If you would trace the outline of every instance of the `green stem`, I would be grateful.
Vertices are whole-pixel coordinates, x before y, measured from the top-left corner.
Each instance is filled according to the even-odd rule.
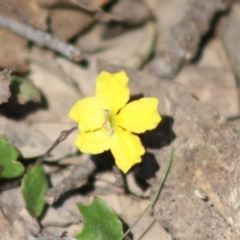
[[[156,219],[154,219],[151,223],[145,230],[141,235],[138,240],[139,240],[143,239],[145,235],[153,226],[156,222]]]
[[[170,128],[170,137],[171,141],[170,146],[170,151],[169,155],[168,162],[166,169],[162,178],[160,182],[152,199],[148,205],[138,217],[125,233],[121,239],[121,240],[125,238],[131,231],[133,227],[137,224],[142,217],[148,210],[151,206],[153,208],[161,192],[162,188],[170,170],[172,163],[174,150],[173,146],[172,137],[172,132]]]

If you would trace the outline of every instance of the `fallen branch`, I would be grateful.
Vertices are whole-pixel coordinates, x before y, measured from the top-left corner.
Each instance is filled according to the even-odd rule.
[[[176,75],[183,65],[190,61],[195,56],[199,49],[199,46],[203,36],[207,33],[211,25],[212,21],[218,11],[226,11],[229,7],[231,5],[231,1],[221,0],[216,0],[212,1],[206,0],[191,0],[189,4],[185,15],[181,22],[173,28],[168,40],[164,46],[160,47],[160,49],[157,53],[155,58],[149,63],[146,69],[149,73],[157,76],[162,79],[172,79]]]
[[[85,161],[80,165],[74,168],[70,175],[48,191],[45,197],[45,201],[49,204],[53,204],[62,195],[67,191],[78,188],[83,185],[87,182],[88,178],[94,171],[97,167],[93,160],[90,159]]]
[[[72,60],[77,61],[77,62],[81,60],[81,51],[74,46],[64,42],[52,34],[46,32],[21,22],[0,14],[0,26],[5,28],[17,34],[26,38],[30,41],[41,47],[46,47],[63,55]]]

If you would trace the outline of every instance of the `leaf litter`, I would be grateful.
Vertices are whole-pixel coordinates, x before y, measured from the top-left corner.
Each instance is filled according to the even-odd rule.
[[[224,54],[226,42],[222,45],[220,35],[225,26],[217,21],[213,27],[210,21],[217,11],[224,11],[229,7],[219,0],[215,6],[204,0],[196,13],[203,17],[199,23],[201,27],[199,32],[186,26],[191,16],[185,16],[197,3],[193,0],[175,1],[159,1],[151,0],[143,1],[146,7],[142,13],[135,12],[131,19],[121,13],[121,3],[116,4],[112,1],[47,1],[22,1],[22,7],[18,8],[17,1],[10,1],[12,9],[6,8],[1,13],[18,20],[44,30],[48,29],[65,41],[71,39],[71,43],[82,51],[87,64],[73,62],[53,51],[37,48],[32,42],[29,46],[27,40],[5,29],[0,28],[0,35],[4,36],[0,56],[8,56],[0,61],[1,69],[7,67],[17,75],[28,72],[27,76],[41,93],[42,106],[28,99],[24,104],[17,100],[17,109],[30,101],[32,105],[25,114],[20,117],[5,115],[1,105],[0,134],[5,136],[18,148],[22,155],[22,161],[26,164],[45,153],[62,131],[73,127],[73,123],[68,119],[67,114],[72,105],[80,98],[93,95],[96,76],[100,70],[115,71],[124,69],[130,76],[130,85],[133,95],[142,94],[159,98],[161,115],[173,118],[174,143],[175,153],[172,169],[152,214],[149,211],[132,231],[134,239],[139,239],[146,230],[146,234],[140,239],[169,239],[170,235],[177,239],[203,239],[206,233],[213,239],[221,239],[222,235],[228,239],[238,239],[239,233],[237,207],[238,190],[237,183],[238,175],[234,169],[239,159],[236,153],[239,149],[239,134],[231,127],[240,125],[237,118],[229,124],[224,118],[232,118],[238,115],[236,80],[228,59]],[[105,199],[127,224],[132,223],[148,203],[147,197],[152,195],[156,184],[165,168],[169,145],[169,141],[166,130],[154,134],[151,145],[148,141],[148,154],[145,161],[134,169],[127,177],[130,191],[143,198],[139,198],[134,194],[126,194],[121,188],[114,186],[115,180],[111,169],[93,174],[96,169],[93,164],[91,170],[81,180],[80,176],[70,191],[61,193],[61,197],[52,206],[48,206],[44,215],[39,220],[43,227],[41,233],[45,236],[61,236],[61,232],[68,231],[68,236],[74,236],[80,229],[82,222],[75,203],[81,202],[89,205],[94,194]],[[43,165],[50,178],[53,188],[69,177],[75,177],[78,173],[72,163],[79,161],[83,165],[92,162],[91,156],[78,153],[73,141],[77,133],[74,132],[44,160]],[[25,221],[21,228],[8,225],[1,232],[7,239],[12,230],[15,235],[14,239],[20,239],[19,234],[27,239],[36,239],[40,229],[35,227],[35,231],[31,231],[34,225],[27,214],[20,198],[20,187],[1,192],[0,200],[7,204],[9,199],[17,199],[10,204],[11,214],[6,215],[9,221],[13,216],[21,222],[17,216],[21,216]],[[64,10],[70,15],[74,8],[77,22],[81,14],[82,22],[78,27],[65,19]],[[9,100],[9,87],[0,83],[0,90],[4,88],[0,95],[5,102]],[[189,37],[193,37],[192,45],[185,46],[189,39],[178,38],[183,31]],[[102,7],[105,22],[100,22],[97,13]],[[204,201],[193,194],[198,191],[209,199]],[[209,28],[212,32],[204,42],[200,43]],[[151,32],[146,30],[149,23],[156,29]],[[162,82],[162,76],[170,77],[172,81]],[[225,183],[220,179],[223,173],[220,169],[225,169],[224,175]],[[154,64],[160,62],[160,68],[155,71]],[[125,67],[136,69],[143,67],[141,71],[129,70]],[[237,12],[239,3],[235,2],[233,6]],[[133,7],[133,1],[123,1]],[[48,27],[47,17],[53,20]],[[2,211],[8,207],[0,203]],[[182,51],[190,54],[178,56]],[[175,82],[184,84],[187,88],[182,87]],[[142,53],[141,47],[147,45]],[[54,21],[54,14],[59,16]],[[139,180],[144,179],[145,185]],[[218,110],[219,114],[209,104]],[[159,69],[163,70],[159,76]],[[169,233],[163,229],[168,228]],[[88,178],[91,173],[93,178]]]

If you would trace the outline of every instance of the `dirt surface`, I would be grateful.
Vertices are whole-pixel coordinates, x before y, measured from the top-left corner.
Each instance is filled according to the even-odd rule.
[[[84,1],[58,0],[46,1],[40,0],[22,1],[0,1],[0,27],[1,44],[0,55],[0,135],[4,135],[19,149],[21,156],[20,160],[26,167],[47,151],[63,130],[69,129],[75,125],[68,117],[69,108],[79,99],[94,95],[96,78],[102,70],[112,72],[124,70],[130,78],[129,84],[132,96],[157,97],[160,102],[158,110],[163,119],[159,126],[154,130],[141,134],[141,140],[147,151],[141,163],[133,168],[125,177],[125,181],[116,169],[111,167],[112,160],[106,152],[95,157],[88,154],[80,154],[73,141],[79,132],[74,132],[45,158],[42,164],[51,184],[51,188],[46,194],[47,206],[39,218],[32,218],[25,208],[20,185],[14,186],[14,180],[0,179],[0,213],[1,230],[0,239],[68,239],[60,236],[65,230],[72,239],[83,227],[82,218],[76,207],[77,203],[90,203],[95,195],[104,200],[114,209],[126,226],[130,226],[146,207],[154,196],[158,185],[165,172],[173,143],[173,160],[168,176],[153,208],[148,210],[137,225],[131,230],[130,239],[159,240],[208,240],[240,240],[240,224],[239,185],[240,173],[239,164],[240,158],[239,81],[240,57],[238,53],[239,45],[239,30],[240,3],[223,0],[210,1],[184,0],[164,0]],[[29,83],[37,98],[30,95],[20,89],[16,92],[10,85],[14,78],[20,78]],[[44,38],[37,42],[27,34],[15,34],[12,20],[22,23],[24,33],[31,28],[31,34]],[[54,44],[59,46],[53,49]]]

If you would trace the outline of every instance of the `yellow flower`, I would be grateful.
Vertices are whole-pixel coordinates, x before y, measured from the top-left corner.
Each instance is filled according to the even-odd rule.
[[[156,128],[161,120],[161,118],[157,111],[158,101],[156,98],[144,98],[128,103],[130,96],[130,91],[127,85],[129,79],[124,71],[112,74],[104,71],[100,73],[97,79],[96,86],[96,97],[89,97],[78,101],[71,109],[69,113],[69,117],[78,123],[80,133],[76,138],[75,143],[81,152],[96,154],[101,153],[107,150],[111,150],[117,166],[125,173],[135,164],[141,162],[141,157],[145,152],[145,151],[137,134]]]

